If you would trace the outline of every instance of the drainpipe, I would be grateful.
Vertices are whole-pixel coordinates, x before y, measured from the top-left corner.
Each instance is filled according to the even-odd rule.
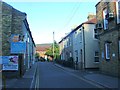
[[[85,64],[85,35],[84,30],[84,26],[82,26],[83,30],[83,46],[84,56],[83,63],[83,67],[82,67],[84,71],[86,65]]]

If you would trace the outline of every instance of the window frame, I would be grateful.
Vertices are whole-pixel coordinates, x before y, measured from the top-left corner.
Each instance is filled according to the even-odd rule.
[[[95,40],[98,40],[98,32],[97,29],[95,29],[93,31],[93,36]],[[97,37],[97,38],[95,37],[96,35]],[[96,30],[97,32],[94,31]]]
[[[106,16],[108,12],[107,8],[104,8],[103,11],[103,22],[104,30],[107,30],[108,28],[108,19],[107,21]]]
[[[99,52],[97,52],[99,51],[95,51],[94,56],[94,62],[97,63],[99,62],[99,56]],[[97,62],[95,58],[98,58],[98,60]],[[96,55],[96,52],[98,53],[98,55]]]
[[[105,45],[105,56],[106,60],[110,60],[110,43],[106,42]]]
[[[119,7],[120,3],[120,0],[117,0],[116,3],[116,8],[117,20],[117,24],[119,24],[120,22],[120,8],[119,10],[120,5]],[[118,4],[118,3],[119,3],[119,4]]]
[[[120,61],[120,39],[118,39],[118,58]]]

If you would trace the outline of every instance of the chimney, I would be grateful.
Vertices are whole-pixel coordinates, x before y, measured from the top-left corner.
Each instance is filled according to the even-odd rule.
[[[96,16],[94,13],[93,13],[89,13],[87,19],[90,20],[97,17]]]

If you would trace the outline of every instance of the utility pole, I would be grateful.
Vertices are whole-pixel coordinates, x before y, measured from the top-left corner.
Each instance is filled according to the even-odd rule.
[[[53,33],[53,60],[54,58],[54,31]]]

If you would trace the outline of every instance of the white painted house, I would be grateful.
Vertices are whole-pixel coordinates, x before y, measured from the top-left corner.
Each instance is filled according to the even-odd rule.
[[[76,68],[80,69],[89,68],[98,68],[99,62],[99,51],[98,44],[97,33],[95,28],[96,22],[96,18],[91,18],[93,19],[90,19],[86,22],[83,23],[74,29],[73,36],[73,58],[76,63]]]
[[[74,29],[66,36],[59,42],[60,50],[61,60],[68,60],[69,57],[73,57],[74,63],[75,63],[74,66],[76,69],[93,68],[98,68],[99,66],[99,52],[97,32],[95,28],[96,26],[96,21],[97,23],[95,16],[96,15],[90,14],[88,17],[88,21],[85,22],[81,24]]]

